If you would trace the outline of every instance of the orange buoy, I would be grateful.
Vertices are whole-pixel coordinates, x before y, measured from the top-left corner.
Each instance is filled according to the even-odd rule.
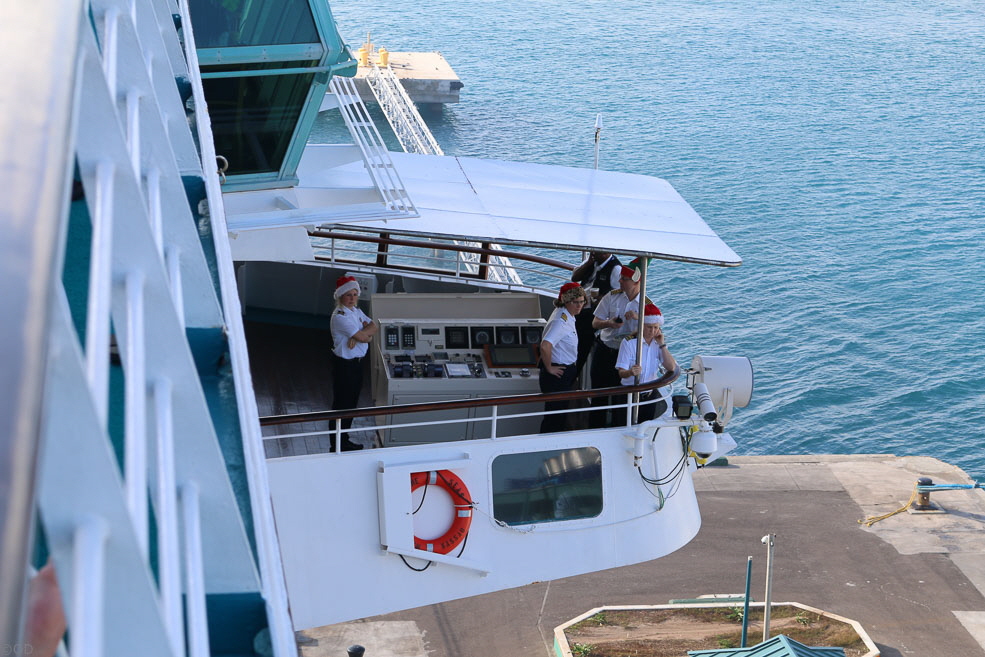
[[[429,485],[435,485],[443,489],[452,497],[455,513],[450,527],[444,534],[434,539],[427,540],[414,537],[414,545],[416,549],[441,554],[447,554],[453,550],[465,540],[471,524],[473,503],[467,488],[460,478],[449,470],[418,472],[411,474],[411,492],[422,486]]]

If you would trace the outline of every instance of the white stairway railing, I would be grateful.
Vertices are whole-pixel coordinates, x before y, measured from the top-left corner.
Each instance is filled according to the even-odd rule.
[[[423,154],[444,155],[442,151],[417,109],[390,66],[381,67],[373,62],[366,80],[396,136],[405,152]]]
[[[254,400],[226,239],[207,116],[196,116],[203,156],[196,151],[175,78],[190,75],[197,108],[205,108],[186,3],[180,3],[185,49],[183,53],[168,5],[149,0],[92,0],[81,5],[75,78],[71,161],[48,163],[49,170],[61,169],[66,190],[76,170],[85,202],[72,203],[70,242],[56,262],[88,262],[88,281],[55,272],[53,291],[36,290],[50,302],[36,501],[48,548],[56,566],[68,618],[71,656],[130,655],[181,657],[209,654],[206,594],[256,592],[265,601],[274,654],[280,657],[296,655],[266,484],[257,414],[244,400]],[[219,444],[218,432],[189,341],[189,329],[225,336],[232,363],[257,552],[255,559]],[[193,174],[206,180],[222,286],[218,296],[181,176]],[[123,434],[122,469],[118,463],[111,436]],[[111,367],[111,343],[118,344],[121,368]]]
[[[347,127],[362,156],[364,163],[388,210],[409,216],[416,215],[417,211],[412,202],[377,129],[350,78],[336,76],[330,80],[329,88],[337,97],[340,111]]]

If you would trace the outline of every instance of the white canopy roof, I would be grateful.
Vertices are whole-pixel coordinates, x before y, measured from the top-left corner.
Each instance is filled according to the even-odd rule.
[[[392,153],[391,157],[420,216],[396,221],[375,221],[360,223],[358,227],[471,240],[565,248],[591,249],[726,266],[737,266],[742,262],[668,182],[654,177],[589,169],[458,157]]]
[[[419,236],[579,250],[595,250],[725,266],[738,266],[742,260],[724,243],[667,181],[653,177],[591,169],[447,156],[389,153],[399,180],[388,175],[399,195],[413,203],[389,210],[383,204],[379,186],[370,176],[356,146],[308,145],[298,170],[299,184],[294,187],[223,194],[231,233],[267,228],[345,226]],[[391,172],[389,163],[380,163],[381,171]]]

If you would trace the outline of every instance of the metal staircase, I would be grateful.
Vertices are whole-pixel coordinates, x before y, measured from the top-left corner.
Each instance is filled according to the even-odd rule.
[[[368,84],[405,152],[421,154],[443,155],[443,151],[438,144],[407,93],[389,65],[382,68],[375,63],[371,63],[371,69],[366,78]]]

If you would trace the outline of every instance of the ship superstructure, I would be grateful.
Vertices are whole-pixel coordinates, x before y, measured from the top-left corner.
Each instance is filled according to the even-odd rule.
[[[158,654],[296,654],[293,630],[656,558],[685,545],[701,524],[688,469],[729,446],[724,424],[751,394],[751,370],[746,359],[696,359],[686,384],[696,408],[639,425],[631,422],[637,395],[674,382],[679,371],[626,390],[627,425],[588,431],[572,415],[569,431],[540,436],[533,427],[545,401],[535,388],[537,345],[549,298],[584,249],[726,266],[741,262],[667,182],[649,177],[552,166],[387,152],[347,76],[355,66],[323,2],[114,1],[19,5],[0,28],[5,42],[33,55],[4,62],[2,177],[7,190],[0,273],[8,302],[3,327],[3,497],[2,609],[5,637],[19,636],[28,563],[54,562],[68,619],[71,655]],[[248,341],[244,321],[323,330],[332,307],[324,286],[345,273],[359,278],[367,310],[384,325],[370,356],[366,408],[353,410],[372,449],[332,454],[342,412],[259,412],[258,394],[277,373],[249,365],[263,345]],[[352,143],[308,146],[306,138],[327,91],[333,91]],[[264,434],[261,425],[298,425],[311,449],[284,454],[282,434]],[[530,248],[551,248],[571,255],[570,261],[533,255]],[[597,392],[566,392],[574,410]],[[448,500],[416,517],[413,509],[444,494]],[[428,533],[453,539],[453,549],[436,548]]]

